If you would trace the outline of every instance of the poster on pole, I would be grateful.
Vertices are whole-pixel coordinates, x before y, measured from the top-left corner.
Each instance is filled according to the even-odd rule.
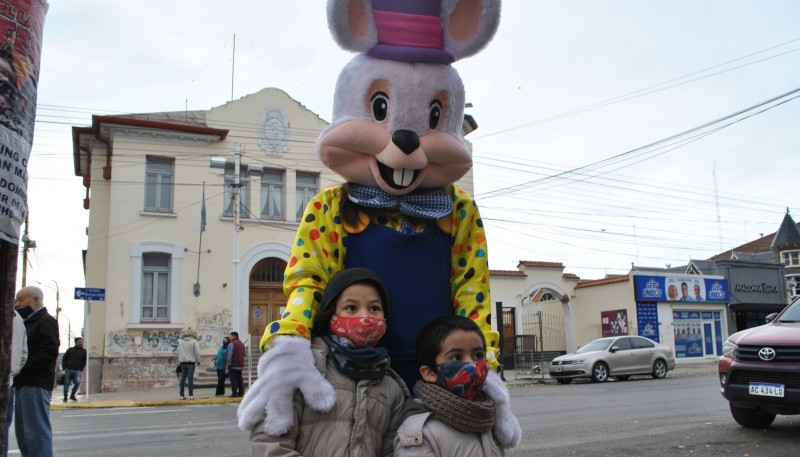
[[[48,8],[47,0],[1,0],[0,5],[0,238],[18,245],[20,229],[28,210],[27,204],[28,162],[32,146],[44,19]]]

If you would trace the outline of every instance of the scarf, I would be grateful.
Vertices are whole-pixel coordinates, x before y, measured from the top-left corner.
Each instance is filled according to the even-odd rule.
[[[392,195],[380,188],[354,184],[348,197],[355,204],[369,208],[390,209],[397,209],[403,214],[408,216],[426,220],[436,220],[449,215],[452,211],[452,197],[442,188],[419,191],[404,195]]]
[[[384,347],[373,347],[369,346],[362,348],[355,348],[349,340],[335,335],[328,335],[322,337],[329,348],[335,366],[339,372],[356,381],[365,379],[376,380],[383,378],[389,366],[390,360],[388,354],[388,350]]]
[[[474,400],[466,400],[435,384],[420,380],[416,383],[415,388],[425,406],[429,408],[439,420],[460,431],[471,433],[481,433],[489,431],[494,427],[494,401],[483,393]]]

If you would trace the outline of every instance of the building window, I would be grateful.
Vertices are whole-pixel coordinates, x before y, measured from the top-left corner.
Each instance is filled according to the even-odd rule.
[[[782,262],[786,266],[800,266],[800,250],[795,250],[793,251],[783,251],[780,253]]]
[[[261,218],[278,219],[283,218],[284,212],[284,180],[282,171],[272,170],[264,170],[262,175],[261,198]]]
[[[313,174],[297,172],[296,179],[297,183],[296,185],[297,219],[300,220],[304,212],[305,208],[318,191],[318,176]]]
[[[147,253],[142,256],[142,268],[141,321],[169,321],[170,281],[170,256],[167,254],[155,253]]]
[[[178,328],[182,327],[180,306],[181,300],[181,289],[182,265],[183,257],[187,251],[183,245],[156,241],[157,242],[135,242],[131,243],[130,314],[128,328]]]
[[[148,156],[146,160],[145,195],[145,210],[159,212],[173,212],[174,165],[174,159]]]
[[[284,278],[284,272],[286,268],[286,262],[282,260],[274,258],[267,258],[260,261],[253,269],[249,278],[251,282],[282,283]]]
[[[233,165],[226,165],[224,181],[225,185],[224,212],[224,216],[233,217],[233,192],[235,180],[235,173]],[[249,177],[244,176],[240,176],[239,199],[239,217],[248,218],[254,217],[250,209]]]
[[[787,275],[786,277],[787,285],[787,289],[791,298],[796,297],[794,296],[800,295],[800,275]]]

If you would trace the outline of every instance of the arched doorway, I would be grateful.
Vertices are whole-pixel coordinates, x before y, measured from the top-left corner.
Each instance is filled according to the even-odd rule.
[[[266,258],[259,261],[250,272],[249,281],[249,300],[248,327],[250,334],[260,337],[269,323],[279,319],[286,306],[286,298],[282,289],[283,279],[286,262],[276,258]]]

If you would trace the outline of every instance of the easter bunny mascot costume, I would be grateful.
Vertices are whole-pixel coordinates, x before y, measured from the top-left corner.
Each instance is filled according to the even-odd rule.
[[[301,220],[285,274],[284,291],[288,298],[285,314],[267,327],[260,346],[266,351],[258,363],[258,379],[246,394],[238,410],[239,427],[248,431],[263,419],[266,434],[283,435],[292,422],[292,396],[298,388],[311,408],[324,411],[332,407],[336,394],[315,367],[309,346],[310,326],[326,283],[337,272],[354,267],[370,268],[383,277],[395,310],[388,322],[387,343],[393,367],[411,387],[419,376],[414,356],[414,340],[420,327],[434,318],[454,313],[473,319],[485,334],[491,363],[497,367],[498,333],[491,330],[487,245],[480,213],[473,199],[454,184],[472,168],[471,156],[461,136],[465,98],[463,83],[451,63],[480,51],[492,38],[499,24],[500,0],[328,0],[328,24],[335,39],[342,48],[359,53],[341,71],[336,85],[332,121],[319,136],[316,149],[323,163],[347,182],[325,189],[310,201]],[[503,447],[514,447],[520,441],[520,427],[510,408],[508,391],[497,374],[492,371],[484,389],[495,400],[498,421],[494,432]]]

